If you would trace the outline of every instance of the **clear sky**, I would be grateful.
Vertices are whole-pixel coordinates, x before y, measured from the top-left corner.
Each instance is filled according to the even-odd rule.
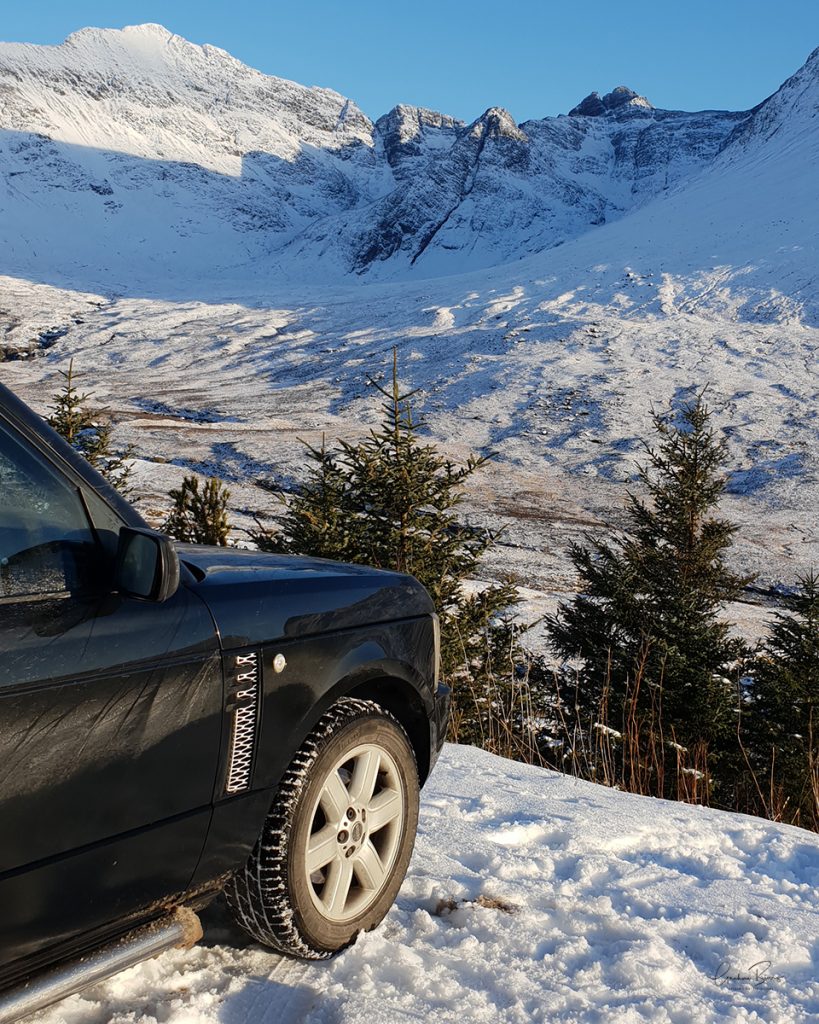
[[[507,107],[517,121],[566,112],[592,90],[607,91],[620,83],[630,86],[658,106],[677,109],[749,108],[770,94],[819,46],[819,0],[539,0],[372,0],[267,2],[179,0],[161,3],[135,0],[2,0],[1,39],[56,44],[77,28],[157,22],[193,41],[218,45],[252,67],[305,84],[328,86],[354,99],[373,118],[400,102],[428,106],[470,121],[491,105]]]

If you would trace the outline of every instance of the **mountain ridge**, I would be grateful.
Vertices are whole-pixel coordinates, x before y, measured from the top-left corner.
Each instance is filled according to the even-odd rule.
[[[51,249],[43,230],[15,215],[15,199],[48,210],[50,222],[68,236],[93,233],[114,262],[95,268],[95,281],[126,275],[145,263],[148,252],[168,254],[200,273],[220,274],[241,264],[268,265],[278,275],[342,280],[351,274],[376,280],[455,273],[501,264],[544,251],[621,217],[704,171],[772,98],[749,111],[664,111],[623,85],[604,95],[592,93],[568,114],[517,123],[504,108],[492,107],[468,124],[437,111],[400,104],[373,122],[350,99],[328,89],[304,86],[251,69],[217,46],[193,44],[157,24],[121,29],[81,29],[57,46],[0,43],[0,167],[7,178],[3,206],[11,212],[4,242],[15,273],[33,268],[31,253]],[[147,233],[146,208],[168,229]],[[79,262],[90,268],[95,259],[90,249]],[[210,263],[203,258],[202,246],[214,253]],[[70,267],[68,251],[58,265]]]

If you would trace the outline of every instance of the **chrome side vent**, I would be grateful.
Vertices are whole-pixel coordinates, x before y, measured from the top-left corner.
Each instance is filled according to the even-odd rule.
[[[225,789],[226,793],[233,794],[247,790],[251,783],[254,756],[255,752],[259,706],[259,656],[257,652],[234,656],[231,677],[228,682],[228,709],[231,716],[231,735]]]

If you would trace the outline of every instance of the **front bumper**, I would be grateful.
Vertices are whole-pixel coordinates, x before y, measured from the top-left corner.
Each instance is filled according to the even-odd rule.
[[[449,687],[439,682],[435,694],[434,703],[430,723],[430,751],[429,774],[433,769],[437,761],[446,738],[449,720],[451,699],[451,691]]]

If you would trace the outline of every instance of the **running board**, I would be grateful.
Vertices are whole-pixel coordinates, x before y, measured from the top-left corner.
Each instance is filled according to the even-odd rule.
[[[65,998],[103,981],[119,972],[172,948],[189,948],[199,941],[203,933],[198,916],[189,909],[179,908],[171,915],[136,930],[109,944],[85,956],[32,978],[27,982],[6,992],[0,992],[0,1024],[10,1024]]]

